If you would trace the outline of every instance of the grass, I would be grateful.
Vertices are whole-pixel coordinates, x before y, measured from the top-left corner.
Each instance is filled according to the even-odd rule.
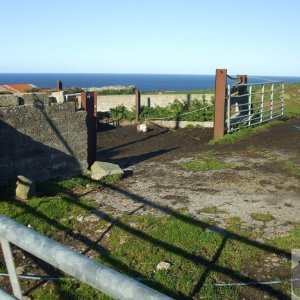
[[[75,200],[65,196],[45,197],[36,198],[36,197],[30,199],[27,204],[17,201],[7,199],[0,201],[0,212],[9,217],[10,217],[26,226],[30,225],[35,230],[49,237],[53,236],[57,232],[69,228],[73,228],[80,231],[82,223],[77,223],[76,218],[78,216],[87,216],[92,213],[81,207],[82,206],[89,206],[91,209],[96,206],[94,202],[87,200]],[[51,221],[55,220],[55,222]]]
[[[293,162],[289,160],[284,160],[286,161],[282,161],[282,162],[287,170],[293,174],[294,175],[300,176],[300,167],[299,167]]]
[[[264,250],[261,246],[245,242],[249,240],[254,241],[259,235],[255,232],[240,229],[240,219],[236,217],[228,218],[228,228],[231,232],[220,234],[206,229],[213,224],[205,219],[201,222],[195,220],[187,214],[175,212],[167,216],[126,216],[114,221],[110,220],[113,225],[105,242],[106,251],[97,252],[93,257],[98,261],[134,278],[138,277],[142,282],[171,296],[179,298],[199,299],[203,297],[210,299],[240,299],[246,288],[230,287],[215,288],[213,284],[217,282],[229,282],[241,280],[229,275],[231,271],[246,277],[249,276],[243,271],[249,261],[261,261],[271,252]],[[69,195],[72,191],[91,183],[87,178],[74,178],[69,180],[56,182],[48,185],[48,189],[42,197],[32,199],[26,204],[16,201],[4,200],[0,202],[0,211],[18,221],[26,225],[30,224],[34,229],[46,235],[51,236],[60,231],[77,230],[82,234],[86,229],[95,232],[95,224],[78,222],[74,215],[87,216],[96,205],[93,201],[85,200],[77,200]],[[77,281],[65,280],[59,283],[51,282],[35,289],[29,296],[39,300],[66,299],[86,300],[93,299],[111,299],[86,285]],[[284,243],[279,237],[274,241],[268,241],[268,245],[273,245],[284,250],[289,250],[300,244],[300,228],[296,227],[295,231],[288,237],[284,237]],[[156,271],[156,265],[163,260],[171,263],[171,267],[167,270]],[[222,212],[216,206],[205,207],[203,212],[215,213]],[[289,296],[289,285],[282,285],[281,289]],[[97,227],[107,225],[106,221],[102,220],[97,223]],[[196,286],[203,277],[204,281],[201,289]],[[236,239],[234,234],[240,235],[243,239]]]
[[[275,218],[275,217],[268,213],[267,214],[263,213],[251,213],[251,218],[257,221],[260,221],[265,223],[269,222],[276,219]]]
[[[276,120],[274,120],[259,126],[244,129],[240,130],[239,131],[224,135],[222,138],[214,140],[209,141],[208,144],[210,145],[227,144],[231,144],[237,142],[237,141],[252,135],[268,130],[270,127],[282,124],[282,121]]]
[[[269,151],[265,150],[259,150],[255,147],[252,145],[248,147],[247,147],[246,151],[251,154],[259,155],[260,156],[268,159],[269,160],[279,164],[281,166],[280,167],[289,172],[293,175],[298,176],[300,176],[300,167],[297,165],[292,161],[288,159],[283,159],[279,157],[273,153]]]
[[[201,171],[216,170],[227,169],[233,167],[229,164],[223,162],[216,158],[217,152],[213,151],[206,151],[208,152],[201,153],[201,159],[194,160],[190,161],[181,162],[179,165],[183,168],[187,170],[196,171]]]
[[[298,84],[287,84],[285,87],[285,99],[284,116],[287,118],[292,118],[300,115],[300,83],[296,83]]]
[[[226,213],[226,211],[218,208],[217,206],[208,206],[206,207],[205,207],[201,209],[198,210],[197,213],[207,213],[211,214]]]

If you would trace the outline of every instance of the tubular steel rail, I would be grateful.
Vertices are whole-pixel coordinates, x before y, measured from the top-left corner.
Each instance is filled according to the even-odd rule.
[[[0,239],[4,257],[13,291],[14,296],[18,299],[22,299],[22,292],[20,286],[13,259],[10,243],[15,245],[33,255],[64,272],[84,282],[98,290],[116,299],[143,299],[147,300],[162,299],[166,300],[171,298],[156,291],[126,276],[80,254],[55,241],[48,238],[21,224],[16,222],[0,213]],[[9,295],[0,289],[0,299],[15,299]]]
[[[237,131],[242,128],[246,128],[255,125],[277,118],[283,115],[284,109],[284,83],[280,81],[275,81],[271,82],[247,84],[229,85],[227,86],[226,109],[226,118],[225,122],[227,126],[227,133]]]

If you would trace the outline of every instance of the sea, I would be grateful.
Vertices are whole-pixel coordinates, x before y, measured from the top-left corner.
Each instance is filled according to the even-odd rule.
[[[51,88],[55,88],[57,80],[61,80],[64,87],[78,87],[82,88],[118,85],[128,86],[133,85],[142,91],[174,91],[187,90],[210,89],[214,88],[214,75],[188,75],[148,74],[115,74],[93,73],[0,73],[0,85],[5,84],[24,83],[33,84],[38,87]],[[271,81],[283,81],[287,83],[295,83],[300,82],[300,77],[274,76],[248,76],[248,83],[257,83]],[[233,84],[234,80],[228,79],[228,84]]]

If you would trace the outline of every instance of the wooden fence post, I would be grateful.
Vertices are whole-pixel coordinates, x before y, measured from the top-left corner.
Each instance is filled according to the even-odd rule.
[[[96,153],[97,131],[97,93],[95,92],[82,92],[81,95],[81,101],[83,109],[86,110],[87,114],[87,123],[88,145],[88,155],[87,159],[88,163],[88,167],[89,169],[96,160]]]
[[[225,124],[225,100],[226,96],[227,74],[227,69],[217,69],[216,71],[215,82],[215,100],[214,109],[215,107],[214,114],[214,139],[216,139],[220,138],[224,136]]]

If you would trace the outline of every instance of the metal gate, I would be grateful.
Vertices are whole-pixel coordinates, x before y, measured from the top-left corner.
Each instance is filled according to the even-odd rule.
[[[246,128],[255,125],[277,118],[283,115],[284,109],[284,83],[280,81],[272,81],[272,82],[249,84],[245,83],[234,85],[227,85],[226,110],[226,120],[225,120],[227,132],[228,133],[236,131],[242,128]]]

